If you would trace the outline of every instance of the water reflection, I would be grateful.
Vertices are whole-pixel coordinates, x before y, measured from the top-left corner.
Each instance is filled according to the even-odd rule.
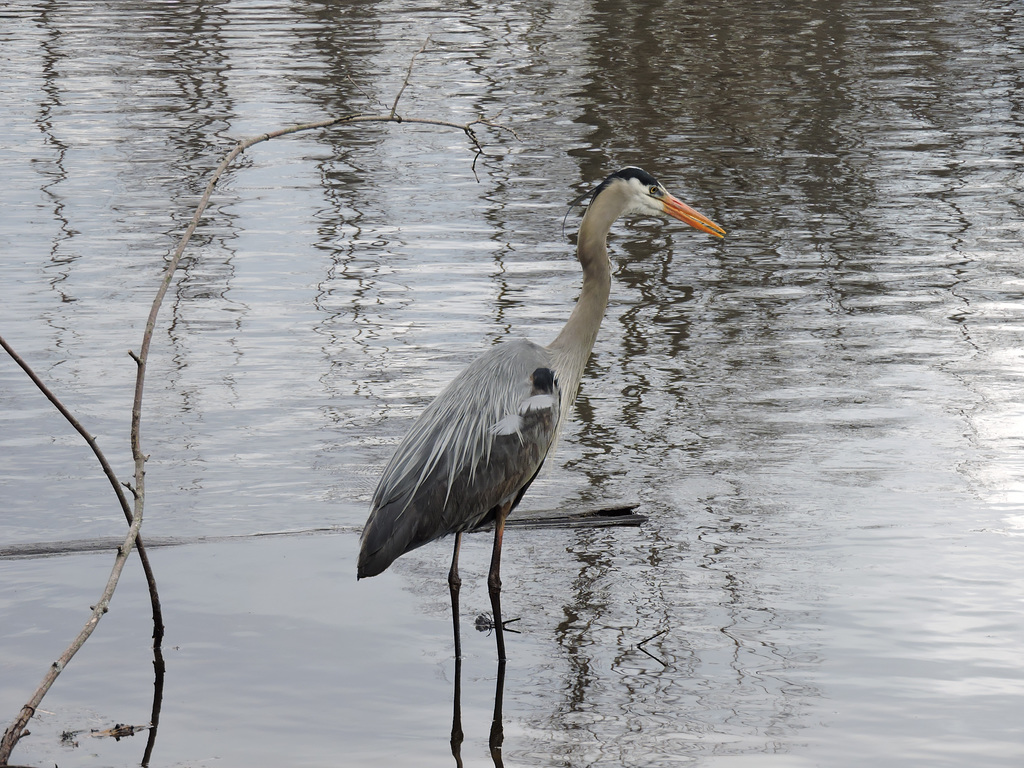
[[[63,293],[60,285],[68,278],[69,270],[62,265],[65,261],[74,259],[75,255],[64,253],[63,246],[74,234],[64,211],[65,205],[59,190],[68,177],[65,166],[68,147],[54,131],[54,112],[61,107],[61,95],[56,72],[60,65],[59,40],[59,30],[49,27],[40,41],[40,48],[43,98],[39,101],[36,124],[44,137],[43,144],[51,154],[51,159],[37,163],[37,172],[44,177],[39,189],[48,197],[52,206],[52,218],[56,225],[56,232],[51,241],[50,260],[55,274],[51,279],[51,285],[61,296],[62,301],[74,301],[73,297]]]
[[[378,468],[413,414],[470,358],[512,329],[543,342],[559,324],[578,289],[578,273],[558,227],[573,191],[630,162],[649,168],[730,230],[729,247],[698,243],[649,222],[612,244],[617,266],[613,302],[558,457],[530,494],[541,508],[640,499],[650,523],[638,531],[521,533],[509,545],[509,609],[536,622],[512,655],[529,660],[530,674],[508,678],[504,718],[528,726],[502,746],[526,762],[620,765],[633,753],[652,765],[785,751],[836,766],[858,759],[940,764],[961,753],[1014,764],[1020,621],[1006,611],[1020,591],[1017,549],[1021,480],[1020,342],[1023,16],[1014,3],[804,4],[606,0],[478,5],[300,2],[286,8],[236,2],[77,5],[49,0],[5,7],[3,246],[9,251],[2,286],[5,335],[26,340],[110,444],[125,431],[126,360],[155,274],[225,143],[269,127],[389,102],[426,33],[436,42],[404,97],[409,108],[459,119],[499,113],[522,137],[472,169],[462,139],[395,128],[331,132],[254,150],[226,181],[182,273],[158,363],[168,374],[151,388],[152,534],[195,536],[361,523]],[[14,543],[111,535],[89,476],[7,377],[2,388],[6,539]],[[425,609],[448,620],[448,596],[434,594],[448,552],[425,553],[400,576]],[[416,692],[386,705],[418,712],[445,699]],[[193,736],[168,718],[161,739],[182,746]],[[251,666],[218,692],[252,690]],[[368,726],[350,740],[365,747],[387,740]],[[201,600],[210,583],[183,588],[179,601]],[[227,729],[213,754],[240,748]],[[293,704],[285,685],[262,700]],[[200,675],[176,681],[187,692],[203,685]],[[448,658],[447,638],[425,653]]]
[[[500,659],[497,663],[493,713],[488,738],[488,747],[491,759],[497,768],[503,767],[502,747],[504,739],[503,720],[503,703],[506,667],[506,661]],[[465,736],[462,724],[461,689],[462,661],[461,657],[456,657],[454,667],[453,718],[450,742],[452,753],[458,768],[463,767],[462,746]]]

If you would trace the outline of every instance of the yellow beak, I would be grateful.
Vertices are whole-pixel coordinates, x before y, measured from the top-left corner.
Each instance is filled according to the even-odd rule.
[[[699,230],[720,238],[725,236],[725,230],[697,211],[671,195],[662,198],[663,209],[665,213]]]

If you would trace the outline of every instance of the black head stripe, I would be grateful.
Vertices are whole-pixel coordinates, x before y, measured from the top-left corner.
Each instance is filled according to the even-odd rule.
[[[659,182],[651,174],[637,167],[630,166],[613,174],[611,176],[626,179],[638,179],[644,186],[659,185]]]
[[[632,179],[636,179],[645,186],[659,185],[659,182],[649,173],[637,167],[629,166],[609,175],[593,192],[593,198],[595,198],[616,179],[628,180]]]

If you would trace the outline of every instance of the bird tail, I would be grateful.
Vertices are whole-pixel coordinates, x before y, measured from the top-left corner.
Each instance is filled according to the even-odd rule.
[[[388,568],[398,557],[443,535],[445,531],[429,525],[427,516],[417,513],[416,503],[400,498],[374,508],[362,532],[360,550],[357,563],[357,578],[362,579],[378,575]]]

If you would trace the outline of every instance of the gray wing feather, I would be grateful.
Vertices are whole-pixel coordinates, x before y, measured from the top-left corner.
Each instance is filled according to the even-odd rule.
[[[388,463],[374,496],[371,514],[363,532],[359,563],[359,577],[379,574],[401,554],[446,534],[472,529],[488,522],[497,506],[516,501],[535,476],[553,442],[559,419],[559,396],[541,400],[534,391],[531,376],[537,368],[551,367],[551,354],[545,348],[523,339],[496,345],[464,369],[421,414]],[[494,428],[512,415],[519,415],[516,430]]]

